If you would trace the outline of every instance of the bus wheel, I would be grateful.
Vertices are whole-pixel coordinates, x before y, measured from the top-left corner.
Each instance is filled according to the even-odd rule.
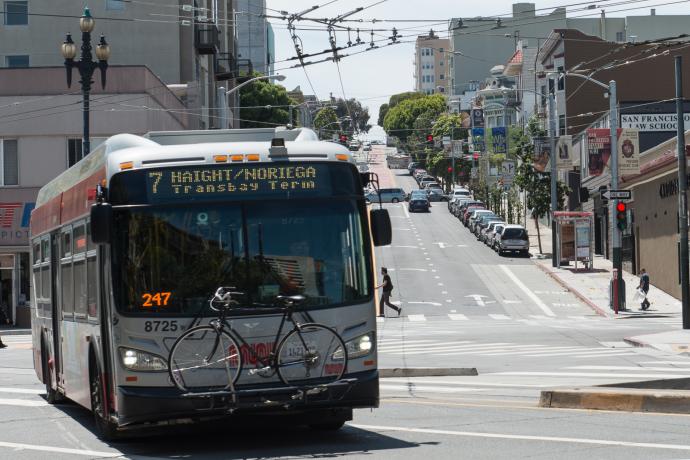
[[[118,439],[116,425],[105,418],[105,396],[100,369],[92,360],[90,383],[91,405],[98,436],[105,441],[109,441]]]
[[[49,356],[46,350],[45,341],[42,346],[42,351],[43,379],[45,383],[46,396],[46,400],[50,405],[55,404],[61,402],[61,396],[57,390],[52,388],[52,372],[48,363]]]

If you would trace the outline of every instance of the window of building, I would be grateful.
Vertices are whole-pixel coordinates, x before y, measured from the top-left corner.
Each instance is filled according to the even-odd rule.
[[[444,51],[444,48],[440,48],[439,51],[441,53],[445,52]]]
[[[616,41],[619,42],[623,42],[624,40],[624,33],[622,32],[616,32]]]
[[[558,120],[559,131],[559,135],[566,135],[566,116],[564,115],[559,115]]]
[[[435,79],[434,75],[432,75],[430,76],[430,80],[432,83],[436,80]]]
[[[439,78],[440,80],[444,80],[444,74],[440,74]]]
[[[28,1],[4,1],[4,25],[28,25]]]
[[[18,182],[18,140],[0,139],[0,186],[19,185]]]
[[[24,68],[29,67],[29,55],[15,55],[11,56],[5,56],[5,64],[7,68]]]
[[[565,78],[563,74],[564,72],[564,68],[563,66],[559,66],[557,70],[558,70],[558,82],[557,87],[559,91],[565,90],[564,89]]]
[[[444,62],[442,59],[439,64],[440,66],[444,66]]]
[[[68,167],[72,166],[82,159],[83,157],[82,139],[68,139]]]
[[[106,0],[106,10],[115,11],[120,11],[125,9],[125,1],[123,0]]]

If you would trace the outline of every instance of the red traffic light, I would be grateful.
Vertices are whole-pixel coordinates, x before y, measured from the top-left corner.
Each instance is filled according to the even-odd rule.
[[[433,140],[433,135],[429,134],[426,137],[427,142],[433,142],[434,138]]]
[[[343,134],[341,134],[340,137],[340,142],[347,142],[347,136]]]
[[[451,173],[452,173],[453,169],[450,165],[447,169],[448,172]]]
[[[625,212],[627,207],[625,203],[621,202],[618,202],[617,205],[617,211],[620,212]]]

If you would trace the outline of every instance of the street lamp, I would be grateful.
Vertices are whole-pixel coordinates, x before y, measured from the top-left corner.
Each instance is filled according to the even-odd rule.
[[[84,157],[90,153],[89,100],[93,74],[96,69],[100,69],[101,75],[101,85],[104,89],[106,82],[106,73],[108,66],[108,59],[110,55],[110,47],[102,34],[95,52],[98,62],[94,62],[92,57],[91,34],[95,26],[95,21],[86,7],[80,20],[79,26],[82,33],[82,42],[80,60],[74,61],[77,54],[77,48],[69,32],[61,48],[61,52],[65,60],[64,64],[66,69],[67,86],[71,88],[73,68],[77,68],[81,78],[80,83],[83,96],[83,131],[82,152]]]
[[[258,80],[273,80],[284,81],[287,77],[284,75],[260,75],[252,78],[226,91],[225,92],[225,107],[229,107],[228,96],[239,91],[243,87]],[[223,112],[221,123],[224,129],[228,124],[227,115],[227,111],[223,109],[222,114]],[[238,110],[240,109],[238,106]]]

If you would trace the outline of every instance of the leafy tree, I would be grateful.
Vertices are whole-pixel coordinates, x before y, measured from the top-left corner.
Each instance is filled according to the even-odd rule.
[[[284,87],[273,83],[267,80],[258,80],[251,83],[242,89],[240,95],[241,119],[241,126],[244,128],[264,128],[277,125],[284,125],[288,123],[290,118],[289,106],[296,103],[288,94]],[[297,111],[293,112],[293,120],[298,120]],[[251,107],[261,107],[259,108],[249,108]],[[257,76],[261,74],[255,73]]]
[[[422,93],[410,91],[412,92],[407,92],[396,94],[391,96],[388,103],[389,109],[393,108],[403,101],[411,99],[415,99],[425,97]]]
[[[322,139],[331,138],[331,133],[339,131],[338,118],[335,111],[330,107],[323,107],[317,114],[313,122],[314,127],[317,131]]]
[[[441,138],[444,136],[452,136],[452,140],[457,140],[466,139],[468,136],[468,130],[462,127],[463,118],[461,114],[453,113],[445,113],[440,115],[439,115],[435,121],[431,134],[436,138]]]
[[[421,125],[420,123],[414,124],[423,114],[425,118],[433,120],[446,110],[446,102],[444,97],[438,93],[433,95],[415,97],[406,99],[389,109],[384,119],[384,129],[390,134],[398,136],[402,141],[406,141],[409,135]],[[422,128],[430,129],[430,125]],[[426,133],[415,133],[419,135],[423,135]]]
[[[355,128],[359,131],[368,131],[371,127],[369,123],[370,115],[367,107],[363,107],[359,100],[352,98],[346,101],[340,97],[333,102],[336,107],[335,111],[338,118],[342,119],[342,125],[344,131],[351,134]],[[355,119],[352,123],[348,118],[344,118],[351,116]]]
[[[519,136],[516,140],[516,146],[515,153],[519,160],[514,181],[516,185],[527,192],[527,208],[531,210],[531,215],[535,222],[540,253],[543,253],[539,227],[539,219],[550,212],[551,196],[550,173],[540,173],[533,168],[534,147],[532,138],[545,136],[545,132],[538,126],[536,119],[532,118],[528,124],[528,135]],[[570,192],[570,188],[566,185],[559,181],[557,185],[558,208],[562,210],[566,197]]]
[[[387,112],[388,112],[389,108],[389,104],[385,103],[380,106],[379,111],[377,123],[379,126],[383,127],[383,121]]]

